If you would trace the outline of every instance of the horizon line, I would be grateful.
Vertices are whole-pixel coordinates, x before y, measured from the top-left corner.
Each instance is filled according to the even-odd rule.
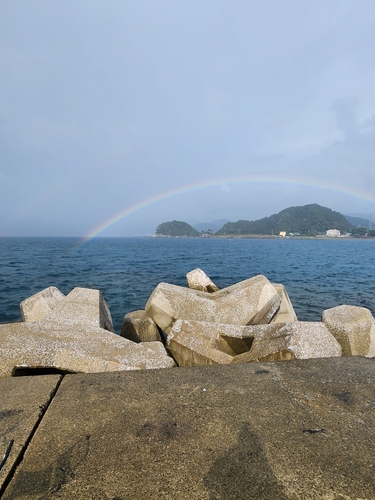
[[[123,219],[150,206],[161,202],[167,199],[175,197],[189,192],[203,190],[212,187],[221,187],[222,190],[227,190],[229,185],[254,183],[255,184],[275,184],[292,185],[305,187],[327,191],[335,192],[364,200],[375,204],[375,197],[366,193],[360,192],[335,185],[334,187],[326,183],[318,182],[304,178],[289,178],[273,176],[246,176],[242,177],[229,177],[206,181],[172,189],[145,199],[122,210],[91,230],[84,238],[88,241],[98,236],[103,232]]]

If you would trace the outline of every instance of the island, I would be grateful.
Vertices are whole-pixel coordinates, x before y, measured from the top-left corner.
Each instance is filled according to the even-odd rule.
[[[375,230],[370,228],[368,220],[350,217],[328,208],[315,203],[302,206],[292,206],[285,209],[276,214],[256,220],[241,219],[236,222],[226,222],[216,233],[210,230],[204,231],[199,231],[186,222],[174,220],[160,224],[155,231],[154,236],[165,237],[265,237],[338,237],[346,236],[357,237],[375,237]]]

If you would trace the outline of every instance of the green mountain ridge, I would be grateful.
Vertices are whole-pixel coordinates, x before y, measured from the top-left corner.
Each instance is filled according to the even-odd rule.
[[[341,214],[326,207],[323,207],[317,204],[310,204],[302,206],[289,207],[276,214],[254,221],[242,220],[232,223],[225,224],[220,230],[215,233],[219,235],[250,234],[259,235],[277,235],[283,231],[289,233],[313,236],[319,234],[323,234],[330,229],[336,229],[343,233],[350,232],[354,226]]]
[[[323,235],[330,229],[336,229],[343,233],[352,232],[355,226],[349,222],[347,218],[340,213],[316,204],[309,204],[302,206],[294,206],[287,208],[276,214],[255,221],[243,220],[239,220],[236,222],[228,222],[214,234],[219,236],[232,235],[277,235],[281,232],[310,236]],[[196,237],[202,234],[186,222],[173,220],[159,225],[155,231],[155,236],[184,237]]]

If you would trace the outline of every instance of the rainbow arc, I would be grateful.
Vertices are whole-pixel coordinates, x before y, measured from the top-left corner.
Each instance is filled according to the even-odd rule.
[[[199,183],[183,186],[160,193],[152,197],[143,200],[131,206],[127,207],[96,227],[85,236],[84,243],[100,235],[114,225],[132,215],[151,206],[186,193],[215,187],[222,188],[225,192],[231,185],[244,184],[251,184],[255,185],[268,184],[287,186],[293,186],[323,190],[341,194],[375,204],[375,195],[364,192],[339,186],[304,178],[292,178],[272,176],[244,176],[242,177],[230,177],[204,181]]]

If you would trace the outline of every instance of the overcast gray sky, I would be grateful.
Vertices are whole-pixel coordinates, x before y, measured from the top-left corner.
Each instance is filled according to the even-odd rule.
[[[193,223],[225,218],[254,220],[277,212],[289,206],[316,202],[344,213],[375,213],[375,0],[108,0],[1,0],[0,13],[0,235],[76,236],[92,234],[102,227],[101,236],[149,234],[163,221],[177,219]]]

